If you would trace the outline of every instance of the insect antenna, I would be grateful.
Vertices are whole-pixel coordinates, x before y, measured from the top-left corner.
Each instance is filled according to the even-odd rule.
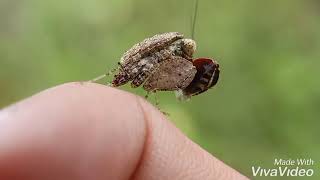
[[[113,69],[104,74],[97,77],[89,81],[90,82],[96,82],[105,78],[113,74],[117,69],[115,69],[117,68]]]
[[[89,81],[92,82],[96,82],[106,77],[108,75],[104,74],[102,75],[101,75]]]
[[[196,23],[198,12],[199,0],[195,0],[194,11],[193,9],[194,13],[193,16],[191,18],[191,37],[194,41],[195,39],[195,29]]]

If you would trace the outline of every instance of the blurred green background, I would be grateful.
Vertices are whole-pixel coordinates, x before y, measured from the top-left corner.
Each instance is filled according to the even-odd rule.
[[[198,45],[196,57],[214,57],[220,62],[222,74],[218,85],[208,92],[192,98],[190,102],[178,102],[170,91],[158,93],[162,109],[170,114],[170,119],[192,139],[217,157],[251,178],[251,166],[273,167],[274,158],[311,158],[316,161],[314,177],[309,179],[319,179],[320,148],[319,133],[320,121],[320,0],[272,0],[266,1],[244,0],[239,1],[225,0],[200,0],[196,31],[196,38]],[[161,32],[178,31],[190,37],[191,25],[190,21],[195,3],[190,0],[161,0],[156,1],[142,0],[0,0],[0,107],[6,106],[47,88],[69,81],[89,80],[115,67],[123,53],[134,44],[148,37]],[[121,88],[140,95],[146,94],[142,89],[131,89],[129,85]],[[274,179],[293,179],[284,177]]]

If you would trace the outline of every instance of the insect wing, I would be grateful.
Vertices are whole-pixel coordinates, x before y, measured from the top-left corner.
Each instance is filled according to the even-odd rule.
[[[184,37],[183,34],[176,32],[170,32],[168,33],[158,34],[150,38],[148,38],[141,42],[136,44],[130,49],[126,52],[125,52],[120,61],[120,64],[123,65],[130,63],[135,63],[147,54],[152,52],[159,48],[163,48],[169,45],[175,41]]]
[[[191,62],[181,57],[173,57],[172,59],[166,60],[161,62],[158,68],[153,71],[152,74],[147,80],[144,85],[144,89],[148,91],[158,91],[156,90],[165,91],[171,91],[186,88],[192,81],[193,80],[196,73],[196,69]]]

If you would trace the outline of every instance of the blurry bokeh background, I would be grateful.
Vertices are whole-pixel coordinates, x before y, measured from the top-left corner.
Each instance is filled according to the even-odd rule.
[[[316,0],[271,0],[267,1],[245,0],[238,1],[226,0],[200,0],[196,31],[196,38],[198,45],[197,57],[215,57],[220,63],[222,72],[220,81],[214,89],[195,97],[190,102],[177,102],[173,93],[167,92],[158,93],[162,109],[170,114],[170,119],[193,140],[207,150],[230,165],[248,176],[252,176],[251,166],[273,167],[274,158],[311,158],[317,162],[313,169],[319,168],[320,158],[320,68],[320,2]],[[65,82],[91,79],[115,67],[124,51],[145,38],[161,32],[178,31],[190,37],[191,18],[195,2],[188,0],[161,0],[155,1],[143,0],[0,0],[0,107],[4,107],[19,100],[45,89]],[[140,95],[146,94],[142,89],[131,89],[128,85],[121,88]],[[308,179],[316,179],[320,176],[315,176]],[[320,174],[316,169],[314,174]]]

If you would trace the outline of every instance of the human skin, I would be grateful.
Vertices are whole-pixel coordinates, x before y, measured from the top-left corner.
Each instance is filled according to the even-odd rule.
[[[159,111],[143,99],[134,95],[114,88],[92,83],[68,83],[44,91],[29,98],[8,107],[0,111],[0,179],[13,180],[63,180],[125,180],[129,179],[146,180],[186,180],[247,179],[247,178],[214,157],[189,139],[179,130]]]

